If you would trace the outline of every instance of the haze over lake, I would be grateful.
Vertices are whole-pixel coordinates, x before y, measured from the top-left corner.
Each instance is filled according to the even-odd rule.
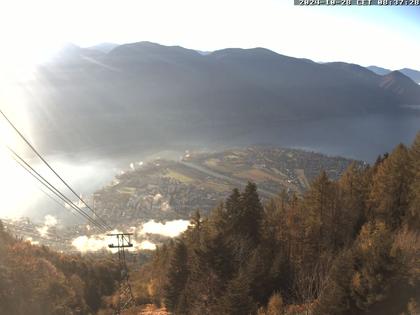
[[[157,157],[178,159],[188,150],[220,151],[227,148],[257,145],[297,148],[372,162],[381,154],[391,150],[399,142],[410,144],[420,127],[420,112],[416,107],[420,100],[420,87],[410,77],[399,71],[390,71],[383,75],[375,73],[359,65],[341,62],[317,63],[310,60],[282,55],[264,48],[241,49],[229,48],[205,54],[178,46],[165,46],[149,42],[138,42],[129,44],[118,45],[106,52],[71,45],[64,48],[56,58],[38,66],[27,79],[4,90],[5,110],[36,146],[79,193],[87,196],[108,183],[122,170],[129,168],[130,163]],[[16,216],[37,214],[38,219],[55,210],[33,183],[33,179],[21,172],[19,176],[26,185],[12,184],[13,173],[9,171],[2,184],[9,192],[3,203],[7,213]],[[10,142],[14,147],[19,142]]]
[[[347,157],[372,163],[378,155],[389,151],[399,143],[410,144],[420,127],[420,112],[412,112],[396,116],[375,114],[352,118],[348,117],[297,121],[283,121],[273,125],[267,124],[265,128],[249,125],[228,135],[224,134],[217,126],[205,126],[195,134],[191,134],[172,142],[163,141],[153,145],[147,144],[140,136],[137,142],[120,143],[110,144],[106,147],[92,147],[89,151],[71,152],[60,152],[56,154],[50,154],[47,158],[78,192],[87,197],[98,189],[110,183],[114,176],[130,169],[130,163],[159,158],[180,159],[186,150],[195,150],[218,151],[231,147],[241,147],[253,145],[264,145],[299,148],[329,155]],[[28,188],[22,191],[22,198],[19,202],[19,212],[9,213],[13,216],[17,214],[31,217],[38,221],[42,221],[45,214],[53,213],[69,220],[71,216],[48,199],[39,189],[35,183],[34,179],[23,174]],[[41,168],[44,174],[48,174],[45,168]]]

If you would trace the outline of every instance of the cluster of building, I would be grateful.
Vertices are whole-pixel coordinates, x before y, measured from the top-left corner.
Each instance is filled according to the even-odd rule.
[[[159,220],[170,220],[182,218],[188,218],[191,213],[198,209],[206,214],[221,200],[227,195],[222,192],[218,192],[193,183],[187,182],[171,177],[167,176],[167,167],[176,168],[176,162],[162,162],[163,165],[156,167],[156,165],[145,166],[143,170],[139,171],[127,172],[118,177],[118,184],[107,187],[94,194],[95,206],[103,217],[111,222],[141,222],[152,219]]]

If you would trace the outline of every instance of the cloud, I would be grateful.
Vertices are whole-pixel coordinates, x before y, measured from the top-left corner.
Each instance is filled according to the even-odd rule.
[[[127,249],[128,251],[149,250],[156,250],[156,244],[144,238],[146,234],[153,234],[162,235],[168,237],[175,237],[179,235],[187,229],[189,225],[189,220],[178,220],[168,221],[164,223],[153,221],[155,220],[151,220],[138,227],[131,227],[127,229],[127,232],[134,234],[131,240],[133,247]],[[104,250],[110,251],[115,253],[118,250],[107,247],[109,244],[113,243],[114,239],[106,234],[89,235],[84,235],[73,239],[72,244],[77,250],[83,253]],[[122,231],[114,230],[108,233],[120,233]]]
[[[139,249],[148,250],[155,250],[156,248],[156,244],[153,243],[147,240],[143,241],[139,244]]]
[[[80,236],[76,238],[72,241],[72,245],[79,251],[83,253],[90,251],[98,251],[104,249],[108,249],[108,245],[106,241],[106,236],[104,235],[99,235],[89,236],[83,235],[85,236]]]
[[[114,247],[113,249],[109,248],[109,244],[113,243],[114,239],[106,234],[98,234],[100,235],[85,236],[87,235],[77,237],[72,241],[72,245],[79,251],[83,253],[90,252],[96,252],[102,250],[110,251],[114,253],[118,251]],[[138,241],[133,238],[131,241],[134,247],[127,248],[128,251],[147,250],[155,250],[157,245],[147,240]],[[118,231],[112,231],[112,233],[118,233]]]
[[[169,237],[175,237],[179,235],[187,229],[189,225],[189,220],[177,220],[169,221],[165,223],[155,222],[153,219],[143,224],[140,234],[148,234],[146,233],[162,235]]]
[[[50,215],[46,215],[44,219],[44,223],[45,225],[50,227],[53,226],[57,225],[58,221],[57,220],[54,216]]]
[[[48,237],[47,234],[48,236],[48,231],[49,227],[48,226],[44,226],[40,228],[36,228],[36,229],[42,238],[43,237]]]
[[[50,215],[46,215],[44,218],[44,225],[40,228],[36,228],[41,237],[48,237],[48,231],[50,227],[56,226],[58,222],[56,218],[54,216]]]

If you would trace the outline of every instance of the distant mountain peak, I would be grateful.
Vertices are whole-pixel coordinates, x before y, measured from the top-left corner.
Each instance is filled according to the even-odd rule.
[[[420,71],[412,69],[406,68],[402,68],[404,69],[399,70],[400,72],[409,77],[414,81],[419,84],[420,84]]]
[[[372,65],[367,67],[366,68],[375,73],[382,76],[389,74],[392,70],[376,66]]]
[[[186,56],[203,56],[195,50],[185,48],[180,46],[167,46],[152,42],[148,41],[140,41],[142,42],[137,42],[120,45],[115,48],[109,52],[109,55],[114,56],[123,56],[132,58],[136,58],[140,56],[147,56],[151,59],[159,59],[163,57]]]
[[[420,71],[408,68],[404,68],[399,70],[397,70],[408,77],[418,84],[420,84]],[[384,76],[389,74],[394,71],[388,69],[376,66],[365,67],[379,75]]]
[[[62,47],[59,51],[60,54],[64,53],[72,53],[81,51],[82,49],[81,47],[76,45],[72,43],[67,43],[62,46]]]
[[[366,79],[369,80],[376,80],[378,76],[378,74],[371,70],[367,68],[361,66],[357,64],[342,62],[332,62],[328,63],[325,63],[325,65],[346,71],[347,72],[360,78]]]
[[[398,71],[393,71],[386,75],[382,77],[382,81],[380,83],[380,87],[385,89],[390,90],[395,93],[401,95],[405,94],[409,96],[415,95],[416,97],[420,97],[420,94],[418,86],[413,80],[401,72],[397,70]]]
[[[212,55],[225,56],[229,55],[234,56],[242,55],[243,56],[260,55],[281,56],[281,55],[271,50],[264,48],[260,47],[257,47],[253,48],[229,48],[218,50],[212,53]]]
[[[120,45],[113,43],[105,42],[92,46],[88,47],[88,49],[99,51],[104,53],[108,53],[109,52],[116,47]]]
[[[388,74],[383,77],[394,80],[403,80],[408,83],[413,83],[412,79],[407,76],[404,74],[399,70],[394,70],[396,71],[392,71]]]

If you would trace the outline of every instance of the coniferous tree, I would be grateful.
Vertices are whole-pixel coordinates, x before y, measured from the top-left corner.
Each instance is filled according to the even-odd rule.
[[[314,307],[314,315],[338,315],[347,313],[351,307],[350,290],[349,286],[354,271],[353,268],[353,254],[349,249],[339,254],[339,255],[335,260],[329,274],[328,279],[318,297],[316,305]]]
[[[254,300],[263,303],[261,304],[266,304],[272,292],[276,289],[274,281],[276,280],[270,273],[271,265],[273,261],[273,254],[270,247],[274,244],[262,244],[254,250],[247,263],[245,272],[246,272],[250,281],[250,294]]]
[[[167,283],[164,289],[164,302],[166,306],[169,310],[175,314],[182,314],[186,306],[183,302],[185,302],[185,288],[189,273],[188,264],[188,253],[187,248],[185,244],[181,239],[175,245],[174,251],[171,259],[168,271],[167,279]]]
[[[241,196],[240,201],[240,216],[237,228],[240,234],[245,236],[249,238],[254,244],[258,244],[260,237],[260,229],[262,221],[263,215],[263,207],[259,198],[257,191],[257,187],[255,183],[249,182]]]
[[[287,193],[283,190],[278,197],[270,200],[265,206],[260,235],[261,235],[263,241],[270,241],[275,240],[280,244],[278,245],[284,246],[288,238],[286,224],[287,224],[286,220],[288,203],[288,198]]]
[[[418,231],[420,228],[420,131],[416,136],[415,140],[410,149],[410,160],[412,167],[412,182],[410,186],[410,200],[409,209],[406,220],[407,224],[413,229]]]
[[[305,256],[308,263],[313,264],[322,251],[328,248],[334,248],[337,244],[337,230],[333,223],[338,223],[337,214],[337,191],[335,183],[331,182],[324,170],[313,182],[309,190],[305,196],[303,205],[306,213],[305,231],[306,237],[305,245],[306,249]]]
[[[230,233],[230,230],[228,229],[229,225],[229,221],[228,212],[224,204],[222,203],[221,203],[213,210],[209,219],[210,219],[210,224],[213,228],[215,232],[222,234],[226,236]]]
[[[290,283],[291,272],[290,271],[291,233],[289,213],[291,208],[288,202],[288,196],[284,190],[278,197],[269,201],[266,206],[260,233],[262,238],[256,252],[260,260],[262,260],[266,279],[263,281],[265,284],[263,290],[255,289],[261,292],[264,300],[274,291],[286,290]]]
[[[220,260],[220,256],[216,257],[212,257],[215,253],[215,244],[210,244],[208,239],[206,237],[200,249],[194,250],[191,260],[191,273],[188,285],[188,291],[191,297],[190,299],[191,303],[190,308],[192,314],[206,314],[210,315],[219,313],[220,305],[220,297],[227,280],[220,277],[221,271],[216,268],[224,262]]]
[[[225,293],[223,299],[223,314],[236,315],[249,315],[254,314],[256,310],[256,306],[250,295],[250,280],[247,274],[240,271],[238,275],[233,279],[229,282]]]
[[[202,232],[203,224],[203,220],[200,214],[200,210],[196,210],[190,219],[190,224],[187,230],[187,236],[188,234],[187,240],[190,246],[197,247],[200,245],[200,240]]]
[[[344,244],[349,244],[357,235],[361,227],[366,222],[366,203],[368,191],[368,182],[365,174],[366,170],[355,163],[352,163],[343,174],[338,181],[340,203],[340,222],[341,238]]]
[[[400,144],[379,166],[372,180],[372,188],[370,192],[369,199],[370,206],[374,217],[385,222],[390,228],[395,229],[399,227],[408,207],[409,201],[411,174],[408,151],[404,145]]]
[[[231,249],[233,266],[237,270],[245,265],[253,251],[259,243],[261,228],[263,217],[263,208],[258,195],[256,185],[252,183],[248,183],[243,193],[241,195],[237,189],[235,189],[226,201],[226,227],[227,225],[225,236],[226,245]]]
[[[384,222],[369,222],[363,226],[356,242],[354,250],[355,263],[356,269],[351,282],[351,294],[357,306],[361,309],[366,309],[371,305],[383,299],[392,282],[397,270],[399,269],[398,258],[392,255],[392,249],[393,237],[391,231]]]
[[[240,193],[238,189],[236,187],[229,196],[226,201],[226,208],[229,218],[234,218],[238,216],[239,216],[240,210]]]
[[[419,175],[420,134],[409,151],[402,144],[389,155],[381,156],[374,167],[353,163],[337,181],[330,180],[325,172],[321,173],[302,197],[284,193],[262,206],[255,184],[249,183],[244,191],[233,190],[226,202],[216,207],[208,218],[204,219],[198,214],[192,217],[190,227],[180,238],[186,246],[188,271],[184,286],[172,292],[177,302],[173,310],[177,314],[255,314],[280,313],[284,311],[317,315],[357,314],[368,310],[376,304],[389,297],[388,289],[396,283],[404,281],[414,286],[418,275],[416,247],[418,221]],[[169,243],[170,262],[175,260],[175,246]],[[166,263],[163,268],[171,270],[171,263]],[[278,293],[284,298],[278,304]]]
[[[376,168],[389,157],[389,153],[387,152],[382,155],[381,153],[379,156],[378,156],[373,166],[375,168]]]

